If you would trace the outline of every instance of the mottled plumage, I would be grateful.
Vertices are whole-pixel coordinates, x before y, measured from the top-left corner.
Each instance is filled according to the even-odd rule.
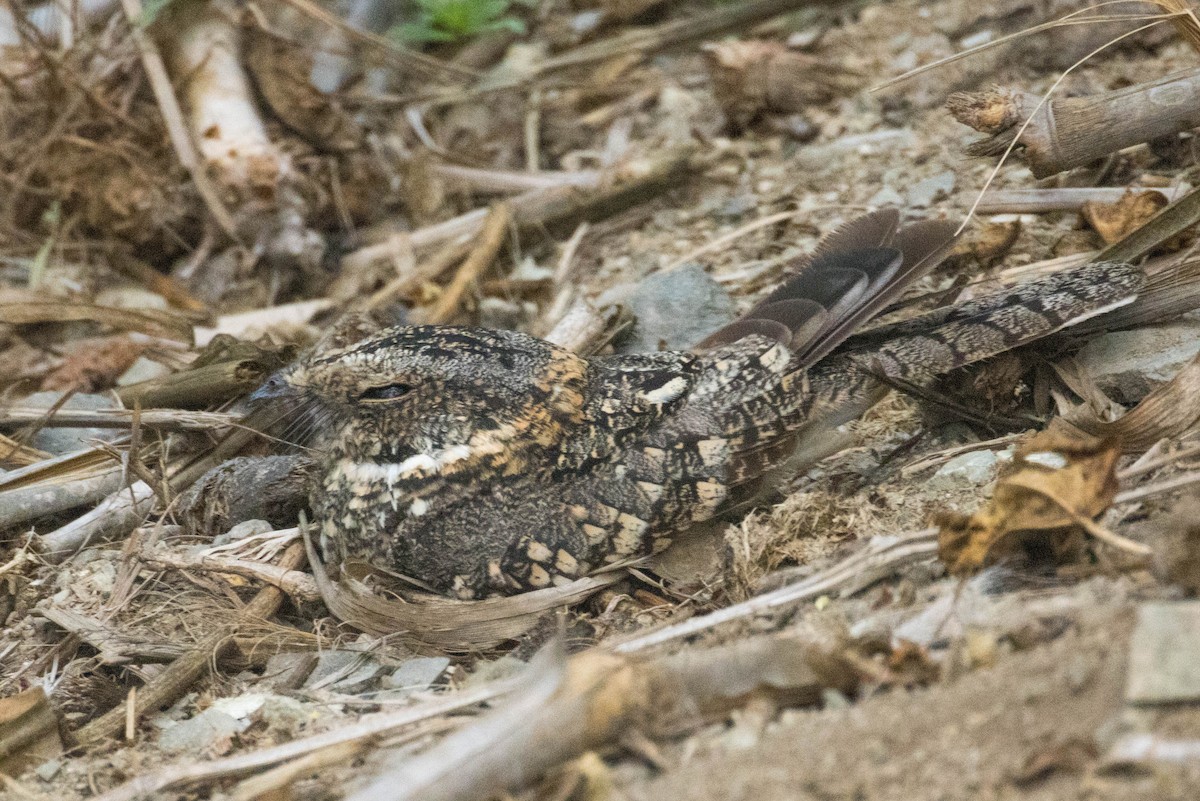
[[[946,223],[928,222],[897,230],[898,214],[886,210],[859,219],[831,235],[788,281],[745,315],[692,351],[586,358],[520,333],[447,327],[406,327],[385,331],[347,348],[324,348],[272,379],[259,395],[299,397],[316,417],[320,469],[309,498],[324,540],[341,559],[361,560],[463,598],[524,591],[572,580],[604,565],[661,550],[678,534],[748,499],[767,473],[785,463],[806,431],[854,418],[885,393],[874,372],[918,382],[1041,337],[1088,316],[1134,299],[1142,275],[1126,265],[1097,265],[846,339],[946,254],[953,234]]]

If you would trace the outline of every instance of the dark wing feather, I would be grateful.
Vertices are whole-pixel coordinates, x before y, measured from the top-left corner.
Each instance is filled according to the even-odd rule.
[[[933,268],[948,253],[953,241],[955,227],[944,221],[924,221],[898,229],[899,213],[894,209],[882,209],[848,222],[824,238],[810,256],[792,264],[793,275],[738,320],[714,333],[696,348],[702,351],[733,342],[747,335],[771,331],[770,338],[783,342],[774,323],[784,325],[791,331],[790,342],[798,367],[810,366],[837,348],[852,332],[894,300],[906,287]]]

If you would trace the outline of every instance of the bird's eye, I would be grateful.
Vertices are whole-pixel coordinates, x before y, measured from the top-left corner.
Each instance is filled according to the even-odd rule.
[[[404,383],[395,383],[369,388],[360,394],[359,400],[364,401],[386,401],[399,399],[407,394],[412,390],[412,386]]]

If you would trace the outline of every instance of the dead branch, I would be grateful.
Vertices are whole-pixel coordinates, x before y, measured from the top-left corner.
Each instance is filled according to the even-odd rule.
[[[579,218],[605,216],[645,200],[675,185],[686,173],[691,162],[692,147],[680,147],[652,160],[629,165],[625,169],[602,173],[595,184],[590,186],[561,186],[524,193],[510,200],[513,221],[520,231],[558,223],[568,223]],[[486,209],[477,209],[458,217],[409,233],[393,235],[381,242],[363,247],[347,255],[342,262],[342,270],[364,271],[375,261],[389,259],[397,252],[404,252],[409,248],[419,256],[450,242],[463,242],[480,235],[488,213]]]
[[[444,163],[434,163],[431,168],[438,175],[467,187],[472,191],[482,193],[510,194],[566,186],[588,187],[596,185],[600,178],[599,172],[592,170],[570,171],[537,171],[533,172],[495,169],[484,169]]]
[[[306,572],[247,559],[239,559],[207,554],[193,556],[170,552],[161,548],[144,550],[138,555],[150,568],[165,568],[223,573],[247,577],[276,587],[298,601],[317,601],[321,597],[313,578]]]
[[[549,769],[584,752],[613,743],[625,732],[636,730],[654,734],[675,734],[724,714],[757,693],[796,704],[816,703],[826,686],[852,692],[860,677],[847,643],[833,637],[807,639],[793,633],[645,660],[591,650],[564,661],[544,656],[530,668],[530,681],[523,691],[503,707],[442,740],[438,745],[385,771],[363,789],[348,796],[348,801],[397,801],[420,798],[424,801],[466,801],[524,788]]]
[[[548,341],[559,346],[585,355],[594,353],[610,340],[614,330],[620,323],[622,311],[619,307],[609,306],[599,310],[585,300],[580,300],[570,308],[544,337]]]
[[[123,482],[123,468],[115,464],[107,468],[63,481],[48,481],[3,491],[0,495],[0,529],[8,529],[26,522],[98,501],[119,489]]]
[[[828,569],[803,581],[756,596],[737,604],[617,643],[611,649],[617,653],[633,653],[658,645],[694,635],[730,621],[744,618],[837,591],[845,595],[852,594],[893,573],[902,566],[934,557],[937,552],[937,529],[931,528],[900,537],[879,537],[858,552]]]
[[[710,9],[689,18],[667,22],[650,28],[638,29],[604,40],[584,45],[549,59],[538,66],[538,74],[544,74],[566,68],[581,66],[632,52],[648,55],[670,47],[717,36],[731,30],[746,28],[770,18],[802,8],[818,5],[840,5],[842,0],[821,0],[816,3],[799,0],[754,0],[750,2],[741,3]]]
[[[1115,203],[1134,187],[1053,187],[1049,188],[1007,189],[989,192],[975,210],[980,214],[1037,214],[1056,211],[1078,211],[1086,203]],[[1136,191],[1154,191],[1164,196],[1168,202],[1173,202],[1184,195],[1189,187],[1136,187]]]
[[[11,426],[32,423],[45,423],[46,427],[129,428],[133,425],[135,411],[122,409],[82,410],[61,409],[49,415],[45,409],[26,407],[11,407],[0,411],[0,426]],[[141,410],[137,423],[144,428],[168,431],[202,431],[225,428],[240,421],[241,416],[227,413],[166,409]]]
[[[19,325],[43,323],[61,323],[71,321],[84,321],[95,322],[117,330],[139,331],[151,335],[188,343],[192,342],[192,323],[177,313],[149,309],[133,310],[71,302],[39,301],[23,298],[19,301],[0,303],[0,323]]]
[[[1200,67],[1114,91],[1084,97],[1056,98],[1042,104],[1040,96],[1023,91],[998,87],[984,91],[952,94],[946,105],[956,120],[990,136],[967,147],[970,156],[996,156],[1005,152],[1019,131],[1026,161],[1034,175],[1041,178],[1084,165],[1122,149],[1200,126]],[[1021,133],[1020,128],[1030,118],[1028,126]]]
[[[152,509],[156,497],[154,489],[142,481],[138,481],[108,497],[92,511],[39,538],[38,545],[42,558],[52,563],[60,563],[92,542],[127,535],[139,526]],[[173,492],[182,492],[209,470],[237,453],[259,434],[249,428],[240,428],[233,431],[208,453],[178,468],[164,481]]]
[[[122,5],[138,48],[147,77],[160,109],[172,143],[182,164],[189,174],[214,219],[226,234],[236,240],[237,235],[235,222],[206,173],[200,158],[186,128],[184,117],[161,54],[141,23],[143,12],[140,0],[122,0]]]
[[[67,559],[92,542],[130,533],[139,525],[151,511],[156,497],[154,489],[144,482],[137,481],[107,497],[90,512],[39,538],[38,543],[42,558],[49,562],[57,564]]]

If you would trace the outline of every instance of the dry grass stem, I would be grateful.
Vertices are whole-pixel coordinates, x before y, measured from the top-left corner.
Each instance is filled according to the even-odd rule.
[[[465,294],[497,257],[508,233],[512,217],[510,208],[505,202],[493,206],[484,223],[478,241],[433,306],[423,314],[427,323],[447,323],[456,315]]]

